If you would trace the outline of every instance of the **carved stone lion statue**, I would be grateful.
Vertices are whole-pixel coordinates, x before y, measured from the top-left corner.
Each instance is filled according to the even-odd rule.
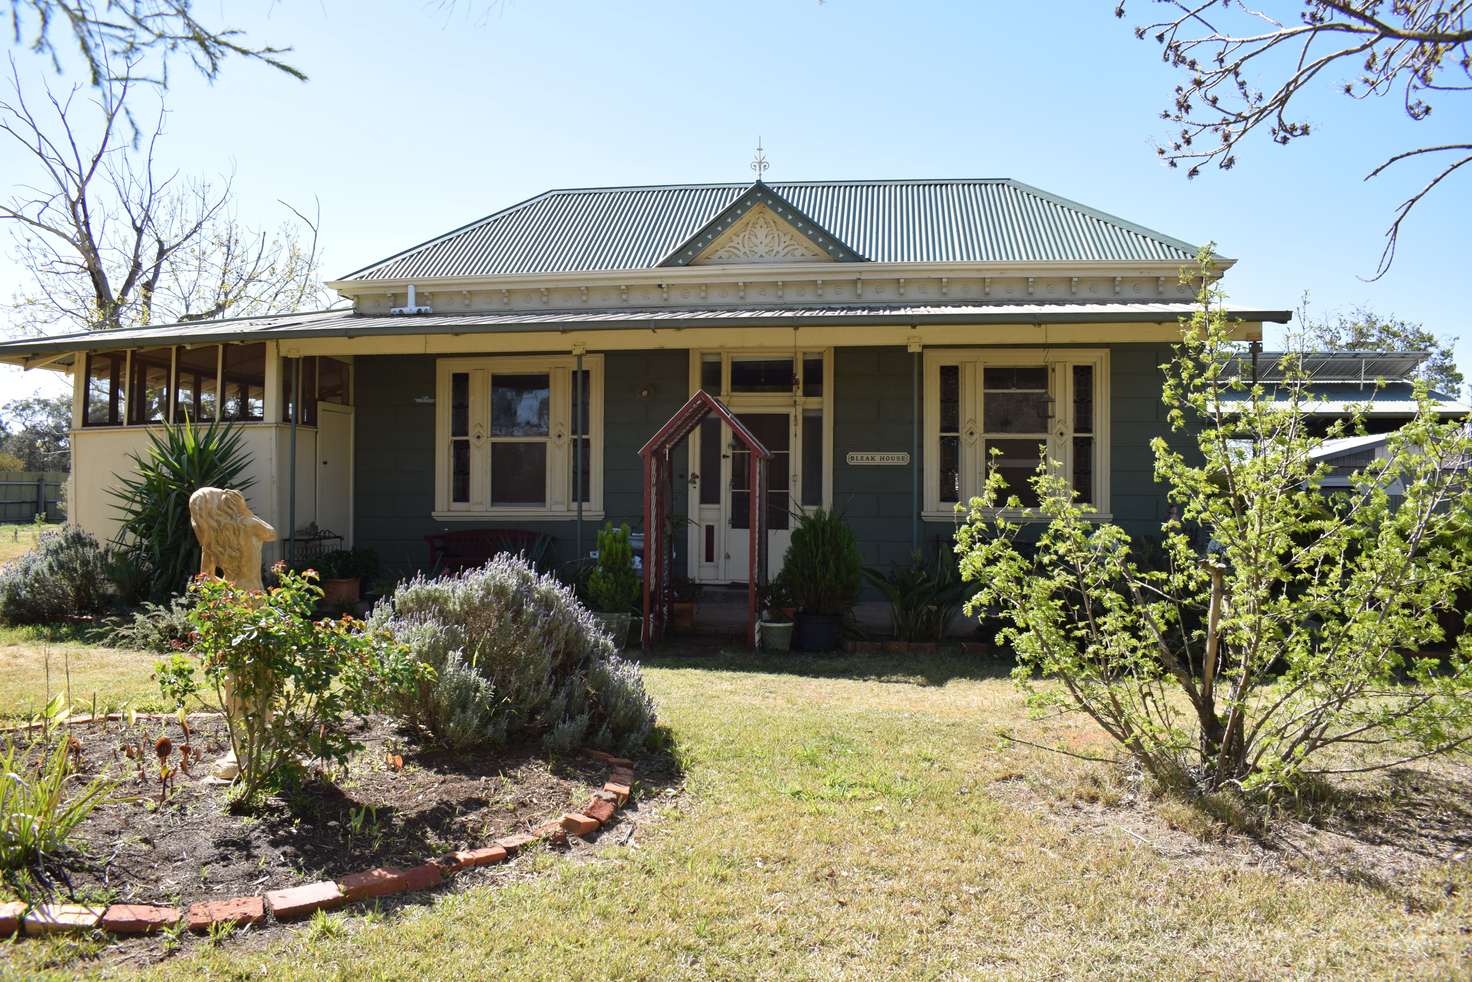
[[[217,573],[238,588],[259,591],[263,589],[261,573],[262,544],[278,537],[272,526],[252,513],[241,492],[236,490],[205,487],[194,492],[189,499],[191,525],[201,548],[201,574],[213,576]]]

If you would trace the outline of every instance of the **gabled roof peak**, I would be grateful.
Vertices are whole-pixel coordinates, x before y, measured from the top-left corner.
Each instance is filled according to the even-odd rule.
[[[730,205],[658,263],[663,266],[684,266],[699,262],[728,236],[738,233],[747,217],[761,211],[774,216],[782,227],[770,229],[768,238],[784,237],[789,245],[806,258],[822,258],[836,262],[864,261],[864,257],[840,240],[838,236],[815,221],[789,200],[758,179]],[[781,254],[772,254],[768,259],[782,259]],[[759,260],[760,256],[750,255],[750,259]]]

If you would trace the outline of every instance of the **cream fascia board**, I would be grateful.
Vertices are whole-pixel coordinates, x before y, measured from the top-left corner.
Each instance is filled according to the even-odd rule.
[[[1160,323],[1007,325],[825,325],[806,327],[789,323],[758,327],[746,326],[683,328],[679,327],[462,333],[437,335],[379,335],[296,340],[292,343],[301,355],[374,355],[566,353],[580,343],[590,351],[788,347],[820,348],[862,346],[904,346],[917,334],[926,347],[945,347],[1010,345],[1034,347],[1120,343],[1175,343],[1181,341],[1181,326]],[[1262,340],[1262,323],[1243,321],[1233,326],[1232,340]]]
[[[1129,262],[1086,260],[1070,261],[934,263],[846,263],[816,262],[647,267],[590,272],[582,271],[507,275],[333,280],[324,285],[347,296],[380,293],[413,285],[425,291],[485,288],[510,289],[562,286],[615,286],[678,281],[682,283],[822,279],[826,280],[899,278],[905,279],[1067,275],[1071,272],[1093,276],[1175,276],[1193,267],[1191,261],[1154,260]],[[1235,265],[1236,259],[1222,258],[1212,265],[1219,276]]]

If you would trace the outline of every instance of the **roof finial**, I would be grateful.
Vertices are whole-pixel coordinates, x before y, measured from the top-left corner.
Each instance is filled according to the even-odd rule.
[[[757,181],[760,182],[765,171],[769,168],[769,164],[764,154],[761,138],[759,136],[754,159],[749,166],[755,172]]]

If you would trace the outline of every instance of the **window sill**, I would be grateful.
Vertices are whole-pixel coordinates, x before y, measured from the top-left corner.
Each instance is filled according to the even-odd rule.
[[[531,519],[545,521],[574,521],[578,518],[576,510],[551,509],[532,507],[512,508],[508,507],[494,510],[470,511],[433,511],[430,516],[437,521],[487,521]],[[584,509],[582,516],[584,520],[601,521],[604,516],[603,509],[589,506]]]
[[[921,512],[922,521],[960,523],[966,516],[967,512],[948,509],[928,509]],[[987,517],[998,517],[1017,522],[1032,522],[1039,523],[1047,521],[1046,517],[1027,511],[993,510],[986,511]],[[1111,512],[1101,512],[1084,516],[1086,522],[1107,523],[1113,520]]]

